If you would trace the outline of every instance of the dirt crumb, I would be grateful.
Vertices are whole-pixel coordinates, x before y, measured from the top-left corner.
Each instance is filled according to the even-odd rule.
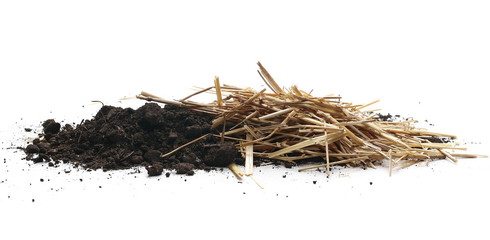
[[[155,163],[155,164],[148,166],[146,166],[146,170],[147,170],[149,176],[157,176],[161,175],[164,169],[162,164],[158,163]]]

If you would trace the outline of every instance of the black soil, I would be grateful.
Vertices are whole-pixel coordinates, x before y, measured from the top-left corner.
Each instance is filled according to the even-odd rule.
[[[175,170],[179,174],[193,175],[195,169],[203,169],[207,170],[217,167],[225,167],[232,162],[242,163],[243,159],[233,144],[229,142],[221,143],[219,138],[213,136],[209,133],[220,134],[209,129],[213,117],[203,113],[194,112],[184,107],[166,105],[163,109],[157,103],[148,103],[136,110],[129,108],[122,108],[110,106],[103,106],[98,112],[93,119],[83,121],[75,127],[68,124],[64,126],[52,119],[47,120],[42,124],[43,133],[25,148],[27,159],[36,162],[50,162],[50,166],[55,166],[61,162],[70,163],[91,169],[113,170],[144,166],[150,176],[162,175],[164,169]],[[205,138],[182,149],[167,157],[160,156],[188,142],[207,134]]]

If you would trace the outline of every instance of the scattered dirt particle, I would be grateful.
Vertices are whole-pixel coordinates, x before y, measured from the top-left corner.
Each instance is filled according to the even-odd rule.
[[[163,170],[163,165],[158,163],[156,163],[145,167],[147,171],[149,176],[158,176],[162,174]]]
[[[287,168],[291,168],[296,164],[288,162],[287,162],[283,162],[283,165]]]
[[[389,113],[385,114],[377,113],[376,115],[379,120],[387,122],[392,122],[394,121],[393,116]]]
[[[39,157],[31,158],[31,160],[35,163],[39,163],[43,162],[43,158],[41,156],[37,156]]]

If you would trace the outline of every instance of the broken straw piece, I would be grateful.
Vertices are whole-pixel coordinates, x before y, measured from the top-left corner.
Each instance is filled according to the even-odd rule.
[[[250,145],[245,146],[245,175],[249,176],[253,174],[253,144],[248,144]],[[247,134],[246,138],[249,142],[250,141],[252,140],[252,136],[249,134]]]

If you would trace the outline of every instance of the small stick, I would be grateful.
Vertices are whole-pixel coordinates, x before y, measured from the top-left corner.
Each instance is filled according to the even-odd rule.
[[[162,154],[161,157],[164,158],[176,152],[181,149],[186,147],[187,146],[196,142],[208,136],[209,134],[210,133],[206,134],[191,141],[176,148],[170,152],[165,154]]]
[[[119,160],[120,161],[122,161],[126,159],[131,156],[134,152],[133,150],[132,152],[131,152]]]
[[[372,122],[367,122],[363,124],[368,127],[375,132],[375,133],[397,145],[404,147],[408,149],[411,147],[399,139],[395,137],[395,136],[388,133],[384,130],[376,125]]]
[[[240,122],[236,124],[236,125],[229,129],[231,130],[235,129],[237,127],[246,121],[247,121],[252,118],[256,116],[256,115],[260,112],[256,111],[252,113],[246,117]]]
[[[83,133],[83,129],[81,132],[80,130],[80,134],[78,138],[77,143],[80,143],[81,137]]]
[[[389,175],[391,178],[392,169],[392,165],[393,161],[391,155],[391,148],[388,152],[388,154],[386,154],[383,152],[379,150],[375,149],[374,151],[375,151],[384,157],[389,160]]]
[[[379,102],[381,100],[376,100],[372,102],[359,107],[355,110],[359,111],[361,109],[365,108]]]
[[[330,163],[329,165],[331,165],[347,163],[354,161],[363,160],[369,159],[369,157],[365,156],[361,157],[360,157],[348,159],[338,161]],[[323,167],[324,167],[328,164],[319,164],[321,165],[317,165],[304,168],[300,169],[298,169],[299,172],[312,169]]]
[[[413,147],[431,148],[438,149],[448,149],[463,150],[467,150],[466,148],[456,147],[452,144],[436,143],[407,143],[408,146]]]
[[[264,189],[264,186],[253,177],[253,175],[248,176],[262,189]]]
[[[277,94],[283,94],[285,93],[275,81],[265,68],[264,68],[260,62],[257,63],[260,69],[259,73],[260,75],[264,80],[267,85]]]
[[[226,136],[223,137],[223,138],[235,141],[246,141],[243,139],[237,138]],[[220,133],[220,135],[214,134],[212,134],[212,136],[221,138],[222,137]]]
[[[295,109],[291,107],[291,108],[284,109],[276,112],[274,112],[270,114],[259,117],[257,118],[260,120],[264,120],[268,119],[288,113],[294,110]]]
[[[214,87],[210,87],[203,89],[188,96],[178,101],[184,101],[194,96],[207,91],[213,88]]]
[[[216,91],[217,101],[218,106],[222,106],[223,105],[223,101],[222,97],[221,88],[219,80],[219,77],[217,76],[215,76],[214,82]]]
[[[393,164],[394,162],[392,158],[392,150],[391,148],[388,152],[389,160],[389,175],[391,178],[392,174]]]
[[[147,97],[156,98],[161,98],[157,96],[144,91],[141,91],[140,95]]]
[[[455,135],[440,133],[426,131],[416,130],[409,130],[395,129],[387,128],[385,129],[387,132],[398,133],[414,135],[431,136],[446,137],[453,139],[457,138],[456,137]]]
[[[346,122],[342,122],[336,123],[333,125],[342,126],[359,125],[364,123],[376,121],[374,120],[364,120],[360,121]]]
[[[226,129],[226,119],[224,119],[223,124],[221,135],[221,143],[224,143],[224,137]]]
[[[99,103],[104,107],[105,106],[103,102],[98,100],[92,100],[91,102],[95,103]]]
[[[139,99],[150,101],[158,102],[166,104],[177,105],[181,106],[185,104],[179,102],[157,98],[141,95],[137,95],[139,96],[135,96]]]
[[[454,153],[452,155],[453,157],[468,158],[488,158],[488,155],[484,155],[470,154]]]
[[[451,160],[455,163],[459,162],[458,161],[457,159],[450,154],[445,151],[444,151],[441,149],[437,149],[439,152]]]
[[[410,155],[406,154],[402,156],[393,162],[396,164],[408,156]]]
[[[246,125],[244,125],[244,129],[247,130],[248,134],[250,134],[253,138],[248,139],[248,138],[246,139],[252,141],[253,139],[257,139],[261,138],[257,135],[258,134],[254,132],[250,126]]]
[[[270,84],[264,77],[260,71],[258,69],[257,71],[259,75],[270,89],[276,93],[274,89]]]
[[[326,170],[327,176],[330,176],[330,165],[329,150],[328,143],[329,145],[328,140],[328,134],[326,130],[324,131],[325,137],[325,149],[326,165]],[[326,126],[326,123],[325,124]]]
[[[245,174],[240,169],[237,164],[233,163],[230,163],[228,166],[228,167],[237,178],[237,179],[242,180],[242,178]]]
[[[245,173],[248,177],[249,176],[253,174],[253,144],[248,144],[250,145],[245,146]],[[246,137],[247,141],[252,141],[253,139],[251,135],[247,133]]]

